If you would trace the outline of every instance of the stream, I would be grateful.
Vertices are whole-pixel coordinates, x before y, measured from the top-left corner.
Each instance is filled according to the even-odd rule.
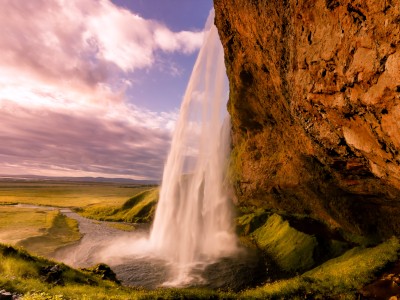
[[[170,276],[170,267],[166,261],[146,252],[146,244],[148,240],[149,226],[145,224],[132,224],[136,227],[134,231],[125,231],[109,226],[116,222],[97,221],[83,217],[67,208],[46,207],[40,206],[18,204],[16,207],[48,209],[59,209],[62,214],[77,221],[79,225],[79,230],[83,237],[76,243],[58,249],[51,258],[77,268],[93,266],[98,263],[107,263],[116,274],[118,278],[124,285],[152,289],[166,285]],[[194,266],[194,272],[198,279],[196,284],[191,286],[237,291],[259,283],[256,278],[265,278],[265,264],[256,253],[246,250],[234,257],[226,257],[206,265]]]
[[[144,256],[140,257],[128,254],[122,255],[123,250],[130,246],[128,242],[143,239],[148,235],[148,226],[144,226],[140,224],[135,224],[136,229],[133,231],[126,231],[117,229],[110,226],[113,222],[99,221],[90,219],[83,217],[69,209],[61,209],[60,212],[68,217],[76,220],[79,224],[79,230],[83,237],[78,243],[61,248],[55,253],[54,258],[74,267],[89,267],[101,262],[106,263],[111,267],[123,284],[133,286],[139,286],[149,288],[155,288],[160,285],[166,280],[167,266],[160,260],[149,259]],[[115,252],[115,245],[117,245],[121,251]]]

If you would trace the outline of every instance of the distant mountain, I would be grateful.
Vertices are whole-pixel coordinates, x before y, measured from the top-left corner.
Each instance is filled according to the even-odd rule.
[[[105,182],[109,183],[142,184],[151,185],[156,184],[160,184],[160,181],[154,180],[138,180],[126,178],[117,178],[95,177],[54,177],[50,176],[30,175],[0,175],[0,180],[4,180],[8,179],[13,180],[35,180],[56,181],[60,181],[83,182]]]

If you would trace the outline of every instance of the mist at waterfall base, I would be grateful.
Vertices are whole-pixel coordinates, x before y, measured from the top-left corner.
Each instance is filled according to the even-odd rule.
[[[193,70],[183,101],[173,137],[170,152],[165,166],[159,200],[153,224],[149,234],[137,232],[120,238],[109,238],[107,244],[98,243],[96,251],[79,249],[79,253],[90,253],[91,260],[86,259],[85,263],[101,261],[110,264],[124,284],[149,287],[166,286],[205,286],[217,288],[226,287],[231,289],[242,288],[246,281],[256,274],[250,265],[255,266],[258,262],[239,247],[233,222],[233,212],[226,175],[230,146],[230,123],[226,108],[229,88],[224,63],[224,54],[217,30],[213,23],[214,17],[212,11],[207,22],[204,41]],[[71,264],[80,265],[79,254]]]

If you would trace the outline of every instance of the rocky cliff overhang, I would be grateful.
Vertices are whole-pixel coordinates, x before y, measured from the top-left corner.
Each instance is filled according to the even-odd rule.
[[[230,87],[229,111],[232,117],[233,148],[231,170],[239,205],[271,208],[299,214],[306,214],[324,221],[332,228],[340,228],[358,233],[376,234],[381,237],[400,234],[400,16],[400,2],[393,0],[378,1],[372,0],[286,0],[280,1],[214,0],[216,23],[225,51],[225,58]]]

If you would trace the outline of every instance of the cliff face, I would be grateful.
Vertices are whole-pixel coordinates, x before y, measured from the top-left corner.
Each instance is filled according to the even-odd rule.
[[[214,0],[216,23],[225,51],[225,57],[230,86],[230,97],[228,109],[232,117],[233,131],[232,173],[239,204],[274,208],[291,213],[307,214],[324,221],[333,228],[341,228],[358,233],[377,234],[382,237],[400,233],[400,1],[393,0],[273,0],[244,1],[240,0]]]

